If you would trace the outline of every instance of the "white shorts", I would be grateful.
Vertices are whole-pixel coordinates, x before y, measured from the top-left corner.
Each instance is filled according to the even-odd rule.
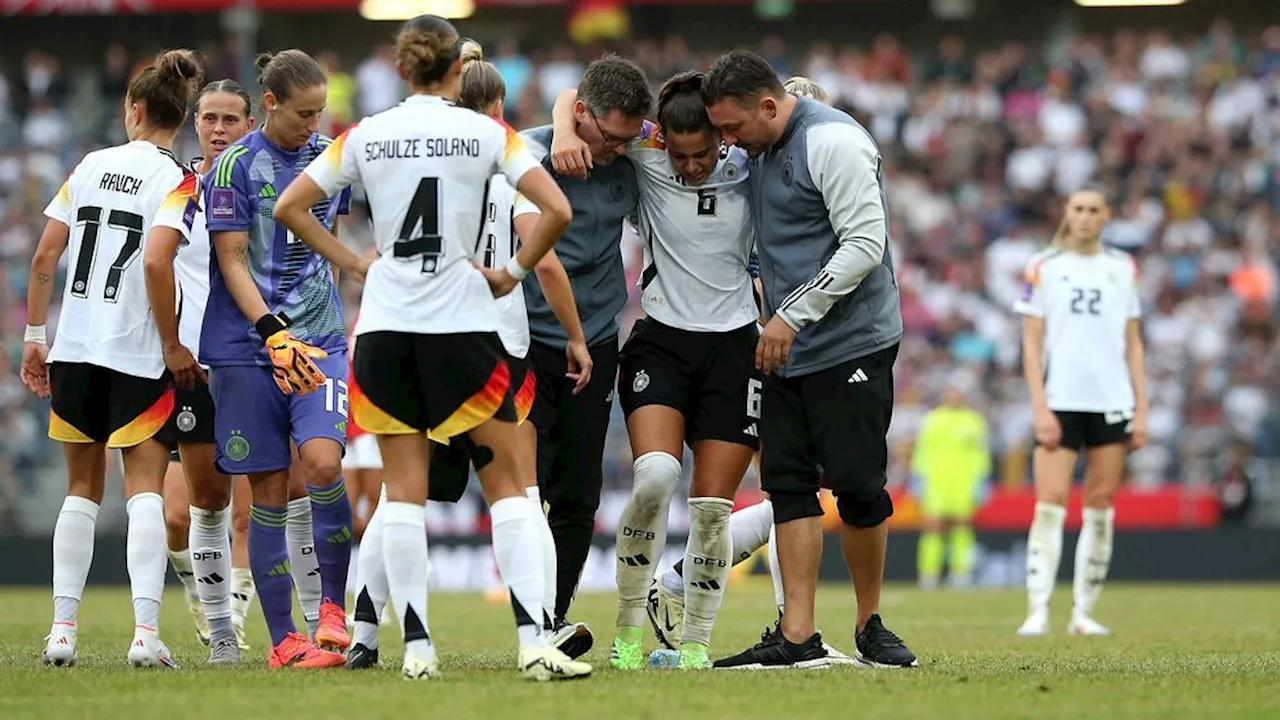
[[[346,451],[342,464],[343,469],[383,469],[383,464],[376,436],[372,434],[364,434],[347,443]]]

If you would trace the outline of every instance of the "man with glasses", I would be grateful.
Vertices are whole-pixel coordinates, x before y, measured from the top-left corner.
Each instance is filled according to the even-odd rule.
[[[575,395],[565,330],[559,325],[533,273],[523,281],[532,344],[528,354],[535,371],[537,391],[528,419],[538,431],[538,485],[549,508],[548,520],[556,545],[556,598],[553,644],[574,659],[589,651],[594,640],[587,625],[565,621],[590,549],[601,491],[603,454],[612,406],[619,345],[616,315],[625,307],[628,295],[620,246],[623,220],[637,210],[638,188],[632,164],[624,157],[628,142],[640,134],[644,117],[652,110],[652,95],[645,73],[631,61],[610,54],[590,64],[581,80],[574,109],[578,136],[589,145],[590,162],[556,175],[550,158],[553,130],[551,124],[524,131],[530,149],[553,174],[573,206],[574,219],[555,249],[567,272],[594,366],[589,384]]]

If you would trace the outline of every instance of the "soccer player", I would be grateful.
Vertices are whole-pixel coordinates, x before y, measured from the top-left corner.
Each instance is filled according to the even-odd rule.
[[[831,664],[813,620],[818,565],[822,549],[822,508],[816,493],[822,480],[835,493],[842,522],[842,544],[858,602],[855,642],[859,661],[877,667],[915,666],[916,658],[882,622],[878,611],[892,502],[886,490],[887,433],[892,411],[892,367],[903,328],[888,242],[879,153],[869,134],[847,115],[811,100],[787,94],[767,61],[754,54],[735,50],[716,61],[702,87],[709,116],[727,143],[738,145],[753,159],[749,178],[768,321],[756,349],[756,364],[765,374],[760,427],[763,489],[771,495],[786,602],[779,627],[747,651],[715,663],[721,668],[819,668]]]
[[[639,135],[653,100],[644,72],[630,61],[611,55],[591,63],[581,79],[573,112],[576,135],[590,145],[591,161],[554,174],[557,182],[578,212],[559,244],[558,256],[574,282],[574,295],[594,365],[591,382],[577,394],[568,357],[566,329],[557,321],[537,277],[523,283],[532,340],[529,356],[535,370],[538,391],[528,420],[538,429],[538,479],[557,549],[557,581],[554,644],[574,658],[588,652],[595,640],[586,624],[566,621],[589,552],[603,481],[603,453],[610,419],[618,361],[617,314],[625,307],[628,295],[620,246],[623,220],[637,210],[638,192],[635,169],[625,156],[629,142]],[[547,125],[524,131],[530,150],[552,171],[553,126]]]
[[[953,381],[944,391],[941,405],[927,412],[919,431],[912,460],[913,472],[919,483],[918,493],[922,509],[922,530],[917,553],[918,580],[923,589],[937,588],[949,543],[950,555],[947,564],[952,587],[962,588],[970,586],[973,555],[976,542],[971,522],[978,507],[979,495],[986,485],[991,471],[991,459],[987,423],[981,412],[969,405],[962,387]]]
[[[552,247],[572,216],[568,201],[525,147],[519,134],[498,122],[452,104],[460,86],[462,40],[448,20],[424,14],[405,23],[395,42],[399,68],[413,94],[398,106],[351,126],[285,193],[278,208],[281,219],[301,240],[344,270],[366,280],[357,331],[355,370],[366,400],[354,408],[364,429],[377,434],[384,462],[388,498],[378,511],[384,514],[383,549],[388,585],[406,643],[402,677],[425,680],[439,675],[436,651],[427,627],[427,557],[425,515],[432,441],[443,443],[466,433],[475,445],[472,455],[491,514],[494,552],[516,616],[520,673],[528,679],[545,680],[587,676],[592,670],[548,644],[540,617],[545,580],[534,505],[525,494],[511,369],[497,332],[499,311],[494,298],[510,293]],[[483,225],[487,187],[497,171],[543,211],[525,245],[502,270],[479,269],[470,261]],[[379,259],[372,264],[343,246],[306,210],[312,203],[361,182],[371,202]]]
[[[646,317],[637,322],[621,352],[618,390],[627,420],[634,461],[634,485],[617,530],[618,616],[610,663],[616,669],[641,669],[646,664],[641,637],[648,591],[655,575],[653,563],[664,551],[670,501],[682,477],[681,459],[686,442],[693,450],[694,466],[689,501],[690,535],[685,554],[684,613],[679,665],[683,669],[708,668],[711,629],[728,581],[732,544],[728,530],[734,495],[756,449],[761,378],[753,363],[758,319],[748,266],[754,235],[747,191],[747,156],[739,149],[723,148],[701,99],[702,73],[687,72],[667,80],[658,96],[658,126],[647,123],[639,138],[628,143],[628,155],[637,169],[640,193],[639,234],[646,240],[644,268],[640,281]],[[556,133],[574,135],[573,91],[567,91],[556,103]]]
[[[206,214],[216,262],[212,262],[209,299],[200,340],[201,361],[210,366],[210,389],[215,402],[215,457],[220,471],[250,476],[253,498],[250,527],[250,564],[271,637],[270,667],[318,668],[342,665],[345,655],[322,648],[344,651],[349,644],[344,603],[351,544],[351,508],[341,474],[347,412],[345,330],[332,266],[276,221],[273,213],[280,193],[332,142],[315,132],[326,101],[326,74],[311,57],[296,49],[258,57],[266,123],[221,153],[205,186]],[[302,467],[295,469],[305,480],[313,516],[314,550],[324,591],[314,641],[296,632],[293,621],[289,545],[286,540],[290,473],[295,445]],[[349,192],[318,199],[309,210],[330,228],[349,205]]]
[[[214,463],[214,405],[204,380],[175,389],[175,406],[166,432],[177,441],[165,480],[167,547],[171,564],[186,590],[188,605],[201,640],[211,646],[209,661],[214,664],[235,664],[244,641],[243,616],[237,625],[230,600],[237,569],[247,575],[246,534],[235,534],[229,543],[230,513],[248,514],[248,484],[241,485],[235,508],[231,510],[232,479],[218,471]],[[147,288],[167,362],[183,362],[185,352],[198,357],[199,339],[208,293],[210,248],[204,210],[196,204],[188,238],[174,228],[187,208],[165,207],[157,217],[165,220],[150,236],[144,259]],[[249,93],[235,81],[223,79],[206,84],[196,100],[195,131],[203,153],[191,166],[198,175],[207,176],[219,154],[254,128]],[[233,547],[241,552],[242,565],[233,570]]]
[[[1070,195],[1052,247],[1032,258],[1026,270],[1024,292],[1014,309],[1024,316],[1023,365],[1034,410],[1034,429],[1037,445],[1033,460],[1037,502],[1028,538],[1027,563],[1028,616],[1019,630],[1019,635],[1042,635],[1048,632],[1048,608],[1058,572],[1067,499],[1079,453],[1086,454],[1083,522],[1076,548],[1073,589],[1074,605],[1068,633],[1105,636],[1109,630],[1091,618],[1109,568],[1113,536],[1113,499],[1122,477],[1128,448],[1141,447],[1146,441],[1148,408],[1136,265],[1128,254],[1101,246],[1100,234],[1111,215],[1102,191],[1087,187]]]
[[[520,432],[519,454],[526,495],[533,501],[543,562],[544,592],[542,604],[544,631],[550,631],[555,602],[555,544],[542,509],[536,474],[537,435],[530,423],[525,422],[536,391],[536,379],[528,365],[529,331],[523,293],[517,289],[499,299],[499,336],[507,353],[515,393],[516,419]],[[472,261],[493,270],[502,270],[516,253],[521,237],[531,237],[540,214],[537,206],[515,192],[501,172],[491,179],[487,202],[487,212]],[[384,513],[376,513],[367,530],[369,541],[360,547],[355,631],[347,665],[353,670],[374,666],[378,657],[377,626],[387,598],[387,581],[381,549]],[[569,277],[551,249],[535,267],[551,307],[567,332],[571,366],[579,392],[590,380],[592,365],[574,303]],[[467,40],[460,51],[463,64],[457,104],[499,120],[504,116],[505,85],[496,66],[484,60],[480,44]],[[456,437],[447,445],[434,445],[428,484],[428,499],[439,502],[456,502],[464,495],[473,462],[474,444],[465,436]]]
[[[772,502],[766,500],[735,512],[730,516],[729,533],[732,543],[732,562],[734,566],[748,559],[768,541],[770,548],[769,567],[775,594],[775,602],[780,618],[784,602],[783,589],[777,561]],[[654,580],[649,590],[647,606],[650,622],[660,643],[670,649],[678,648],[683,634],[685,593],[684,560],[680,560]],[[783,88],[789,93],[827,103],[827,95],[821,87],[808,78],[797,76],[786,81]],[[757,310],[763,313],[758,256],[753,248],[748,264],[754,288]],[[852,658],[824,642],[829,661],[836,664],[846,664],[854,662]],[[758,471],[760,454],[758,448],[753,456]],[[761,316],[757,329],[762,330],[767,318]]]
[[[349,416],[347,422],[347,449],[343,459],[344,474],[353,513],[353,533],[356,544],[361,543],[379,500],[380,489],[382,485],[382,460],[375,436],[362,429],[354,418]],[[349,405],[361,393],[349,362],[354,356],[355,337],[354,325],[348,335],[348,389]]]
[[[189,386],[204,374],[185,347],[167,362],[176,371],[172,379],[166,369],[166,358],[147,297],[140,256],[163,205],[179,208],[175,230],[188,236],[198,189],[196,176],[177,161],[170,150],[202,72],[190,50],[172,50],[159,55],[130,81],[123,110],[129,143],[91,153],[79,163],[44,212],[49,219],[32,260],[21,377],[25,385],[42,398],[51,398],[49,437],[62,443],[68,467],[68,493],[54,528],[54,619],[43,655],[45,665],[66,666],[76,664],[77,612],[93,556],[95,523],[104,491],[106,447],[122,450],[128,517],[127,559],[136,627],[126,657],[132,666],[177,667],[157,631],[166,569],[162,485],[169,452],[162,430],[174,406],[173,381]],[[51,350],[47,345],[46,321],[59,261],[68,248],[71,254],[58,334]]]

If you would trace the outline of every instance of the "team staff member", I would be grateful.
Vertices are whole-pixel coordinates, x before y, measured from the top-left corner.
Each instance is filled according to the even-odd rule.
[[[538,392],[528,419],[538,431],[538,478],[557,552],[557,570],[554,644],[571,657],[578,657],[590,650],[594,640],[586,624],[565,621],[589,551],[603,481],[602,464],[618,362],[617,314],[624,308],[628,294],[620,246],[623,219],[637,211],[638,191],[634,167],[624,156],[629,142],[640,134],[643,121],[653,106],[647,78],[638,66],[615,55],[591,63],[581,80],[573,110],[578,137],[590,144],[593,167],[575,167],[567,174],[555,174],[550,153],[554,128],[548,125],[524,131],[530,150],[553,175],[575,210],[572,222],[557,245],[557,252],[572,281],[573,293],[594,367],[590,383],[575,393],[575,363],[566,351],[567,333],[557,320],[535,275],[523,282],[531,337],[530,359],[535,370]]]
[[[815,589],[822,548],[822,509],[816,494],[822,478],[837,496],[845,555],[857,594],[856,657],[865,664],[881,667],[915,666],[916,658],[881,621],[878,612],[892,502],[886,490],[887,433],[892,411],[892,368],[903,329],[898,294],[889,250],[879,151],[868,133],[847,115],[809,99],[788,95],[770,64],[755,54],[736,50],[718,59],[702,88],[709,115],[726,142],[743,148],[752,159],[750,181],[768,322],[757,346],[756,363],[766,374],[760,431],[763,488],[772,498],[786,603],[779,628],[742,654],[715,663],[724,668],[823,667],[830,663],[814,622]]]

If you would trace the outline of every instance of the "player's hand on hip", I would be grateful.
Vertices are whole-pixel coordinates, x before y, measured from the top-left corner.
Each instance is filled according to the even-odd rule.
[[[24,385],[41,399],[48,399],[51,393],[50,389],[47,360],[48,348],[44,343],[26,342],[23,348],[23,357],[20,369],[20,378]]]
[[[207,383],[207,375],[192,354],[189,349],[179,343],[164,347],[163,351],[165,364],[173,378],[174,386],[181,389],[188,390],[196,387],[199,382]]]
[[[779,317],[775,315],[766,325],[757,345],[755,364],[757,368],[766,373],[772,373],[788,362],[790,349],[797,332]]]
[[[359,283],[364,284],[370,267],[375,262],[376,258],[361,257],[356,265],[345,270],[345,274],[349,275]]]
[[[326,377],[313,360],[328,357],[326,352],[298,339],[286,330],[280,330],[267,339],[266,346],[273,368],[273,376],[278,387],[286,394],[306,395],[314,391],[325,382]]]
[[[1130,440],[1130,446],[1132,450],[1137,450],[1144,446],[1148,439],[1147,418],[1147,414],[1145,410],[1138,410],[1135,414],[1132,423],[1132,430]]]
[[[588,172],[593,166],[591,150],[587,143],[575,135],[557,134],[553,139],[550,155],[553,168],[557,174],[580,178],[585,178]]]
[[[1061,425],[1055,413],[1047,408],[1040,408],[1035,410],[1034,417],[1034,434],[1036,442],[1049,450],[1057,449],[1061,441],[1062,430]]]
[[[588,349],[584,341],[570,341],[566,346],[567,370],[566,377],[574,381],[575,385],[572,392],[576,395],[588,385],[590,381],[593,367],[593,362]]]
[[[519,283],[513,276],[504,269],[495,269],[483,267],[476,265],[477,269],[483,274],[490,287],[493,297],[498,298],[502,297],[512,292]]]

